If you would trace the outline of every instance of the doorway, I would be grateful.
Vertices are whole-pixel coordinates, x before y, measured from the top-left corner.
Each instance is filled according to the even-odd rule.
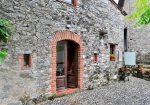
[[[56,54],[57,52],[56,56],[57,54],[56,64],[57,68],[56,69],[56,90],[58,91],[62,91],[68,88],[78,88],[78,53],[79,45],[76,43],[72,41],[68,40],[65,40],[57,42],[57,47]]]

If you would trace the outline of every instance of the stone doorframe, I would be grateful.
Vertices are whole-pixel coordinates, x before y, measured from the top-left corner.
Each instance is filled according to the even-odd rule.
[[[51,86],[50,92],[55,93],[57,93],[56,88],[56,58],[57,54],[56,49],[58,40],[59,41],[65,40],[69,40],[73,41],[79,45],[78,56],[78,87],[80,90],[83,89],[83,73],[84,69],[83,60],[83,51],[84,49],[83,42],[80,36],[72,32],[68,31],[58,31],[60,32],[55,32],[52,38],[52,42],[50,44],[52,51],[52,55],[51,59],[52,63],[51,63],[50,82],[50,88]]]

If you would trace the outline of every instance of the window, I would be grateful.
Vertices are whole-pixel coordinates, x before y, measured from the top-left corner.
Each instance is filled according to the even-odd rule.
[[[65,2],[70,4],[74,4],[72,5],[77,6],[77,0],[57,0],[60,1]]]
[[[115,61],[116,60],[116,56],[115,52],[116,46],[115,44],[110,44],[110,61]]]
[[[127,35],[127,28],[125,28],[124,31],[124,51],[127,51],[128,49],[127,38],[128,40]]]
[[[32,67],[32,63],[31,60],[32,62],[31,55],[32,54],[20,54],[19,56],[19,60],[21,68],[22,69],[28,69]]]
[[[31,67],[30,60],[30,54],[24,54],[24,67]]]
[[[110,44],[110,54],[115,54],[115,45],[114,44]]]
[[[98,54],[96,53],[94,53],[94,60],[93,58],[94,63],[97,63],[98,61]]]

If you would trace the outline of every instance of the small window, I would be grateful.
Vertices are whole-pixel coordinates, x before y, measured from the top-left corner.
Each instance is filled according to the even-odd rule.
[[[110,44],[110,54],[115,54],[115,45],[114,44]]]
[[[98,61],[98,54],[96,53],[94,53],[94,60],[93,58],[94,63],[97,63]]]
[[[116,60],[116,56],[115,51],[116,53],[115,48],[116,50],[116,45],[114,44],[110,44],[110,61],[115,61]]]
[[[24,67],[31,67],[30,58],[30,54],[24,54]]]
[[[21,69],[30,69],[32,66],[32,61],[31,54],[19,54],[19,60]]]

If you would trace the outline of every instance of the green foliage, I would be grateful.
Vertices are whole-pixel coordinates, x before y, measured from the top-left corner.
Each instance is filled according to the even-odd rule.
[[[0,19],[0,42],[4,42],[4,43],[8,42],[12,34],[12,33],[15,29],[15,28],[12,23],[4,19]]]
[[[115,58],[117,56],[114,54],[110,54],[110,57]]]
[[[7,50],[4,50],[0,51],[0,64],[2,64],[4,60],[8,53],[7,54]]]
[[[127,19],[135,19],[135,24],[136,28],[138,26],[145,26],[149,24],[150,22],[150,5],[149,7],[150,0],[136,0],[136,4],[135,2],[134,7],[136,11],[134,13],[129,16],[127,16]]]
[[[7,43],[11,37],[12,34],[15,29],[15,28],[12,23],[4,19],[0,19],[0,42],[2,42]],[[2,64],[5,58],[8,54],[7,55],[7,50],[1,50],[0,53],[0,64]]]

